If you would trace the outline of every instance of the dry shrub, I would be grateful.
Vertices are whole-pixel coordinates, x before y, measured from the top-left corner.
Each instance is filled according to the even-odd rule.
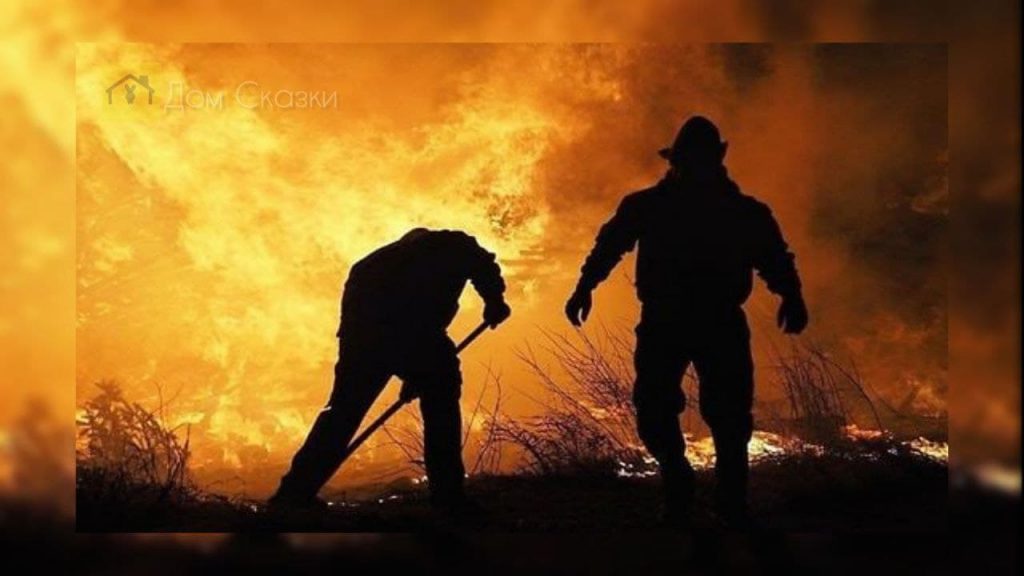
[[[160,500],[172,495],[179,496],[192,493],[194,488],[189,478],[187,466],[189,457],[189,431],[186,426],[184,441],[179,440],[176,429],[168,429],[160,416],[163,411],[162,401],[155,413],[125,398],[119,385],[112,381],[103,381],[96,384],[100,391],[98,395],[85,403],[77,421],[79,437],[77,455],[80,490],[83,481],[89,481],[93,497],[100,498],[104,493],[114,497],[121,490],[146,491]]]
[[[501,376],[488,367],[487,376],[471,410],[463,414],[463,424],[462,451],[466,458],[466,472],[471,475],[496,473],[500,470],[502,454],[498,440],[498,431],[488,424],[496,420],[502,405],[502,387]],[[425,475],[425,463],[423,459],[423,423],[419,409],[408,411],[404,424],[394,425],[385,424],[380,428],[388,440],[376,445],[380,447],[391,446],[397,448],[404,456],[404,465],[401,469],[388,471],[380,477],[386,477],[407,472],[410,466],[419,475]],[[484,423],[479,431],[477,423]]]
[[[534,474],[612,474],[622,469],[643,470],[651,465],[637,435],[632,397],[633,368],[631,338],[623,332],[615,332],[605,329],[596,340],[580,330],[576,339],[544,331],[544,351],[554,358],[566,381],[556,378],[554,371],[544,366],[531,346],[518,353],[541,383],[547,397],[537,400],[545,410],[540,416],[518,420],[503,417],[492,419],[489,426],[495,433],[495,442],[513,445],[524,455],[523,471]]]
[[[789,412],[779,423],[790,432],[807,441],[830,446],[842,443],[845,439],[844,429],[848,425],[870,418],[876,430],[884,429],[872,397],[867,391],[854,363],[845,365],[815,344],[791,339],[788,352],[783,352],[773,347],[773,354],[778,377],[777,382],[784,392]]]
[[[545,409],[540,416],[517,420],[495,414],[489,421],[496,443],[513,445],[524,457],[523,471],[535,474],[600,474],[612,472],[645,475],[653,471],[653,462],[644,449],[637,435],[632,393],[634,374],[632,359],[634,340],[628,331],[602,329],[596,338],[578,330],[575,337],[545,332],[543,350],[555,360],[561,379],[539,359],[531,346],[518,353],[542,385],[547,397],[535,400]],[[816,345],[792,339],[789,353],[774,352],[779,379],[773,383],[781,387],[787,402],[788,413],[785,417],[763,418],[777,431],[793,434],[806,441],[838,449],[849,441],[844,432],[846,426],[860,421],[860,425],[884,429],[873,399],[867,390],[854,364],[841,362]],[[696,378],[688,371],[683,382],[689,408],[686,412],[691,418],[699,412]],[[701,425],[684,418],[684,428],[693,432]]]

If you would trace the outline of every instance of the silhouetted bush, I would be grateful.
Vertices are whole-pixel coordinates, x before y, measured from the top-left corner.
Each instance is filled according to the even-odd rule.
[[[184,440],[179,440],[176,429],[168,429],[158,414],[164,407],[158,407],[156,413],[124,398],[120,385],[112,381],[104,381],[96,384],[100,391],[98,395],[84,403],[77,420],[78,436],[76,455],[78,474],[77,483],[80,495],[85,487],[92,502],[101,502],[106,499],[120,499],[133,498],[143,502],[160,503],[171,498],[190,496],[195,490],[188,473],[189,445],[189,429],[185,428]]]
[[[862,420],[861,424],[880,430],[884,428],[872,398],[868,393],[854,364],[844,365],[817,345],[792,339],[787,353],[774,348],[773,353],[777,375],[776,382],[785,394],[789,414],[784,418],[786,431],[806,441],[833,447],[846,440],[844,432],[846,425],[856,424],[855,412],[871,418],[870,425]]]
[[[463,428],[462,447],[467,475],[496,474],[501,471],[501,451],[497,428],[488,424],[497,420],[502,406],[502,387],[501,376],[488,369],[487,377],[470,410],[463,410]],[[403,424],[385,424],[380,428],[387,441],[376,446],[393,446],[403,453],[407,465],[412,467],[420,476],[425,475],[426,471],[423,456],[423,423],[419,410],[409,410]],[[493,401],[488,402],[489,391],[494,390]],[[482,430],[477,429],[477,422],[483,422]]]
[[[512,445],[524,455],[523,471],[535,474],[601,474],[610,473],[644,476],[654,472],[654,462],[644,449],[637,435],[632,394],[634,371],[632,358],[634,343],[631,332],[604,330],[595,338],[581,331],[574,337],[545,332],[543,350],[556,361],[557,371],[545,366],[530,346],[518,354],[535,375],[547,394],[539,401],[545,409],[540,416],[517,420],[502,416],[489,420],[496,442]],[[842,363],[814,344],[803,344],[793,338],[789,352],[774,351],[776,378],[764,384],[781,386],[789,413],[782,415],[765,415],[757,420],[772,430],[797,436],[803,440],[830,448],[846,448],[850,439],[846,433],[848,425],[855,424],[854,413],[862,415],[860,425],[883,428],[872,397],[867,391],[854,365]],[[689,370],[683,380],[690,417],[700,412],[696,378]],[[691,431],[701,425],[686,420],[683,427]]]
[[[540,416],[518,420],[502,417],[490,421],[496,442],[511,444],[524,454],[524,472],[541,475],[613,474],[621,470],[646,470],[652,465],[637,435],[635,423],[635,409],[632,402],[632,342],[624,335],[605,330],[598,341],[581,332],[576,340],[546,331],[544,348],[557,362],[564,379],[543,365],[531,346],[518,354],[536,376],[548,396],[541,401],[545,410]]]

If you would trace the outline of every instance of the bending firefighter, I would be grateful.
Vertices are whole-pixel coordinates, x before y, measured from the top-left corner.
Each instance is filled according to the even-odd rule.
[[[459,231],[417,229],[409,232],[398,241],[378,249],[352,267],[344,288],[339,335],[339,354],[332,393],[272,499],[270,505],[297,507],[323,506],[315,495],[338,468],[363,418],[392,375],[403,380],[402,398],[418,397],[424,426],[424,455],[433,506],[457,513],[469,507],[463,490],[464,470],[461,453],[460,366],[454,345],[445,331],[458,310],[458,298],[469,280],[485,302],[484,319],[493,328],[509,317],[510,309],[504,300],[505,285],[494,255],[480,247],[474,238]]]

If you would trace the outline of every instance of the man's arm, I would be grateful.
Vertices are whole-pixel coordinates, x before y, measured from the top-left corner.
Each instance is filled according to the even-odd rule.
[[[635,197],[627,197],[620,204],[615,214],[600,229],[593,248],[582,266],[578,289],[591,291],[607,278],[625,254],[632,250],[639,236],[639,218]]]
[[[464,255],[465,271],[474,288],[485,303],[484,314],[484,320],[493,328],[502,322],[510,316],[511,311],[504,298],[506,287],[501,271],[494,254],[481,247],[474,237],[461,232],[451,232],[460,244],[461,253]]]
[[[566,313],[571,323],[578,326],[587,318],[592,304],[591,293],[600,283],[606,279],[625,254],[633,249],[639,237],[640,231],[640,217],[636,203],[638,199],[634,196],[629,196],[621,202],[615,214],[600,229],[593,248],[581,268],[581,275],[574,291],[566,305]]]
[[[469,278],[475,289],[486,304],[499,303],[504,302],[504,294],[506,287],[500,268],[496,260],[496,255],[482,248],[472,237],[468,237],[470,242],[469,273]]]
[[[757,249],[753,264],[759,275],[765,282],[770,291],[782,297],[797,295],[801,292],[801,283],[795,265],[795,256],[790,250],[778,224],[769,208],[761,203],[757,211],[757,221],[755,225],[757,236],[754,240],[754,245]]]
[[[805,328],[808,321],[808,315],[802,294],[802,285],[795,264],[795,256],[790,250],[778,224],[768,207],[758,203],[757,216],[754,229],[758,233],[753,245],[758,248],[753,263],[759,275],[765,282],[770,291],[782,297],[782,303],[778,312],[778,324],[788,333],[798,334]]]

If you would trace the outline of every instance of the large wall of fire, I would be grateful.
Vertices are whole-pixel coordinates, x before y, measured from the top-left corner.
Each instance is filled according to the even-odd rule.
[[[77,54],[77,401],[91,397],[96,380],[117,379],[130,397],[144,403],[172,397],[169,412],[176,423],[189,423],[197,465],[238,471],[269,469],[248,464],[284,461],[294,450],[329,391],[340,288],[350,263],[413,226],[462,228],[498,255],[509,282],[513,319],[465,353],[466,397],[476,398],[489,371],[502,373],[506,409],[513,415],[535,414],[538,386],[516,354],[543,331],[570,332],[560,310],[595,232],[623,194],[655,182],[665,168],[656,154],[690,113],[713,117],[729,142],[728,169],[744,190],[771,205],[798,257],[813,318],[809,338],[855,361],[870,385],[890,401],[928,415],[944,415],[947,385],[945,272],[941,252],[947,217],[946,49],[939,45],[670,45],[635,47],[619,45],[164,45],[80,44]],[[598,294],[594,325],[627,331],[637,315],[628,259]],[[772,325],[774,299],[759,287],[747,308],[755,333],[762,398],[772,398],[769,347],[784,341]],[[272,91],[336,93],[336,106],[255,106],[235,98],[240,84]],[[107,101],[106,87],[128,72],[147,75],[157,91],[154,106]],[[469,293],[452,331],[455,338],[475,325],[481,308]],[[199,95],[175,107],[181,89]]]

